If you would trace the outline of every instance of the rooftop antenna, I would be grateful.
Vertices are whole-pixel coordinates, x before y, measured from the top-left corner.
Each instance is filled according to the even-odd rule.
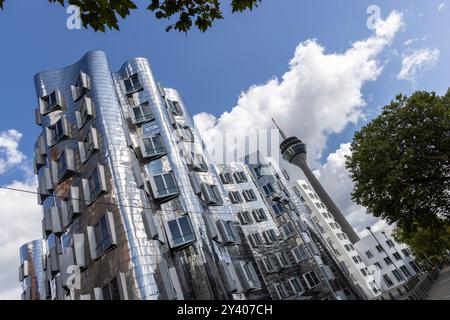
[[[288,139],[287,138],[286,134],[283,131],[278,125],[274,119],[272,117],[272,120],[275,125],[279,131],[281,136],[283,139],[284,140]]]

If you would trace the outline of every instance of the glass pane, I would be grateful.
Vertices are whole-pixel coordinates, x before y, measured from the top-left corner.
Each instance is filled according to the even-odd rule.
[[[170,194],[178,192],[176,191],[178,190],[172,174],[170,173],[164,175],[165,183],[167,188],[167,192]]]
[[[103,295],[103,299],[106,300],[112,300],[111,295],[109,288],[109,285],[107,285],[102,288]]]
[[[134,115],[136,122],[140,122],[144,120],[144,115],[143,117],[142,111],[140,107],[134,107],[133,110]]]
[[[184,241],[185,243],[194,239],[194,235],[190,224],[189,219],[187,216],[183,216],[185,217],[182,217],[178,220],[181,231],[183,235]]]
[[[157,191],[157,192],[159,195],[163,195],[167,194],[167,191],[165,186],[163,177],[160,174],[159,176],[155,176],[154,179]]]
[[[173,220],[168,222],[169,229],[171,234],[173,243],[175,244],[179,244],[183,242],[183,240],[180,228],[179,227],[177,220]]]
[[[114,300],[120,300],[120,294],[117,280],[116,278],[112,280],[109,286],[110,286],[111,295],[111,299]]]
[[[155,153],[159,154],[165,152],[165,149],[160,136],[156,136],[152,138],[154,147],[155,149]]]

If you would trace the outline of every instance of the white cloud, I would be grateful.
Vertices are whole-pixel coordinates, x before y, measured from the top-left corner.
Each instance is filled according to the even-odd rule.
[[[1,205],[0,224],[0,283],[2,284],[0,290],[0,299],[20,299],[20,290],[18,278],[19,256],[19,247],[26,242],[37,239],[42,238],[41,223],[42,218],[40,206],[38,206],[36,195],[0,189],[0,201]],[[30,181],[13,181],[8,187],[32,191],[36,191],[36,181],[30,178]]]
[[[389,225],[383,220],[378,219],[367,213],[365,208],[356,204],[351,200],[350,195],[353,189],[354,184],[350,177],[349,173],[345,166],[345,156],[350,155],[351,154],[350,143],[340,144],[339,149],[335,152],[328,155],[326,163],[315,171],[314,172],[325,188],[333,197],[337,205],[360,236],[366,235],[367,230],[365,229],[367,226],[371,226],[373,231],[378,231],[386,228]]]
[[[438,7],[438,11],[443,11],[446,7],[446,3],[442,2],[444,3],[441,3]]]
[[[6,173],[4,172],[14,166],[21,163],[25,158],[24,154],[18,150],[18,146],[22,135],[21,133],[14,129],[9,130],[0,132],[0,174]]]
[[[240,95],[237,104],[231,111],[223,113],[219,118],[207,113],[201,113],[194,116],[195,122],[207,146],[212,148],[217,131],[232,130],[240,136],[247,136],[256,130],[273,128],[272,117],[290,134],[296,134],[309,144],[309,157],[314,160],[319,159],[329,134],[341,132],[348,124],[357,122],[361,116],[363,108],[366,104],[361,91],[366,82],[376,80],[382,71],[382,67],[377,58],[381,51],[389,45],[402,25],[402,15],[393,11],[386,20],[382,20],[376,25],[375,34],[364,40],[355,42],[344,53],[326,53],[324,48],[315,40],[307,40],[298,45],[290,62],[288,71],[284,73],[280,79],[274,78],[261,85],[254,85]]]
[[[402,62],[401,69],[398,75],[397,74],[397,79],[402,80],[406,80],[410,82],[416,86],[418,77],[420,72],[427,70],[435,66],[439,58],[440,52],[437,48],[433,49],[427,48],[421,48],[423,49],[413,50],[411,53],[402,55]]]
[[[275,118],[281,127],[290,135],[296,135],[308,144],[308,156],[312,167],[321,166],[318,162],[326,144],[329,135],[341,132],[348,124],[357,122],[361,117],[366,103],[363,97],[362,88],[367,82],[376,80],[382,71],[382,64],[379,60],[380,53],[391,44],[396,34],[403,25],[401,14],[394,11],[388,17],[377,24],[374,34],[367,39],[355,42],[343,53],[326,53],[324,47],[315,40],[308,40],[299,44],[289,64],[289,68],[280,79],[274,78],[263,84],[253,86],[241,94],[235,107],[230,112],[225,112],[219,117],[206,113],[201,113],[194,116],[195,123],[209,149],[213,148],[217,133],[232,129],[238,136],[247,136],[259,129],[274,128],[270,118]],[[347,181],[346,188],[334,188],[330,183],[330,193],[358,230],[375,221],[370,219],[364,214],[364,210],[351,202],[350,197],[351,186]],[[331,162],[324,170],[323,175],[332,168]]]

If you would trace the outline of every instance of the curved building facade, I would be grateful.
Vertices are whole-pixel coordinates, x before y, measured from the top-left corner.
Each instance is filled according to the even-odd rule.
[[[48,293],[48,284],[46,280],[45,269],[45,242],[42,240],[33,240],[21,246],[19,251],[20,253],[20,257],[19,278],[22,289],[22,300],[46,300]]]

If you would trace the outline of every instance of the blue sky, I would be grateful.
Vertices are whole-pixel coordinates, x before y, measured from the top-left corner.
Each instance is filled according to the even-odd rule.
[[[382,17],[394,9],[404,13],[407,26],[405,31],[399,34],[393,47],[401,50],[405,41],[411,38],[428,38],[414,44],[419,47],[438,47],[441,53],[438,64],[434,70],[422,73],[416,89],[434,90],[442,94],[450,84],[449,40],[450,12],[448,7],[439,12],[437,8],[444,1],[346,1],[345,5],[340,1],[307,1],[289,0],[277,1],[265,0],[260,7],[250,12],[231,15],[225,5],[225,19],[216,23],[212,29],[203,34],[195,30],[186,35],[175,32],[164,32],[165,21],[157,21],[145,10],[134,11],[131,17],[122,23],[120,32],[112,31],[103,34],[84,29],[80,30],[68,30],[65,26],[67,15],[59,5],[49,5],[46,1],[7,0],[4,11],[0,13],[0,32],[3,44],[0,56],[0,64],[3,75],[0,79],[0,92],[4,113],[0,120],[0,130],[14,128],[24,134],[20,146],[22,151],[30,158],[33,144],[39,128],[33,124],[33,111],[36,101],[32,77],[38,71],[61,67],[76,61],[88,50],[100,49],[107,52],[113,69],[119,68],[122,62],[132,56],[143,56],[148,57],[157,76],[164,84],[180,90],[188,104],[192,114],[204,111],[218,115],[234,106],[240,92],[252,85],[264,83],[273,76],[279,76],[286,71],[288,62],[299,42],[314,38],[330,52],[345,50],[351,42],[367,37],[371,31],[366,28],[366,8],[371,4],[380,5]],[[385,70],[376,82],[367,84],[363,90],[366,100],[376,110],[399,92],[410,93],[413,89],[409,82],[396,80],[395,75],[399,70],[400,57],[392,57]],[[332,137],[328,142],[324,157],[338,147],[340,143],[349,141],[356,126],[350,125],[343,133]],[[4,183],[14,178],[17,172],[13,170],[0,177],[0,182]],[[144,1],[136,1],[143,7]]]
[[[352,186],[343,164],[343,157],[355,130],[379,113],[379,109],[400,93],[409,94],[415,90],[426,90],[444,94],[450,85],[450,0],[405,0],[365,1],[361,0],[335,1],[264,0],[260,7],[250,12],[231,15],[228,7],[224,5],[225,19],[214,24],[213,28],[204,33],[193,30],[187,34],[163,31],[167,21],[157,21],[150,12],[143,9],[135,11],[127,20],[120,23],[121,30],[96,33],[90,30],[67,30],[66,24],[67,15],[62,7],[50,4],[45,0],[6,0],[4,11],[0,12],[0,34],[2,45],[0,52],[0,91],[2,114],[0,118],[0,185],[9,185],[15,180],[23,181],[26,176],[24,168],[31,168],[33,146],[40,129],[34,122],[34,109],[37,103],[33,81],[34,74],[40,71],[62,67],[77,61],[88,50],[104,50],[109,57],[112,69],[117,70],[125,60],[135,56],[148,57],[156,76],[165,85],[179,90],[193,115],[205,112],[223,120],[220,116],[225,112],[259,104],[265,107],[256,110],[273,110],[274,106],[264,100],[290,95],[290,107],[295,115],[282,115],[283,105],[275,106],[280,112],[279,120],[289,128],[291,134],[299,134],[302,138],[319,137],[323,140],[305,142],[319,145],[316,165],[322,181],[352,224],[361,228],[375,222],[364,215],[364,209],[353,204],[349,197]],[[0,261],[0,298],[16,298],[20,295],[17,283],[18,246],[40,235],[39,209],[34,197],[0,191],[0,250],[2,254]],[[373,4],[379,6],[383,20],[394,10],[402,14],[403,27],[395,35],[395,40],[374,56],[353,67],[347,51],[359,41],[373,39],[374,31],[367,28],[367,7]],[[354,80],[353,71],[362,72],[365,61],[376,61],[384,69],[371,80],[369,76],[362,76],[353,87],[344,81],[336,87],[330,79],[317,77],[319,90],[313,94],[309,81],[294,78],[304,70],[315,70],[342,79]],[[330,115],[326,105],[320,110],[322,100],[333,107],[333,97],[321,97],[321,84],[338,98],[360,96],[361,100],[349,107],[345,101],[336,100],[336,108]],[[337,70],[314,69],[314,59],[296,60],[302,67],[289,69],[289,62],[296,52],[318,58]],[[421,70],[412,76],[415,83],[397,78],[404,63],[415,56],[415,67],[428,66],[428,70]],[[322,123],[340,117],[339,113],[357,109],[362,102],[363,116],[359,115],[355,124],[347,117],[342,121],[342,127]],[[18,151],[26,155],[26,160],[15,159],[16,163],[2,171],[2,162],[12,156],[5,153],[5,144],[17,155]],[[310,109],[302,105],[295,109],[297,93],[288,91],[292,83],[303,84],[292,91],[299,91],[299,105],[315,100]],[[33,189],[33,185],[26,181],[14,183],[15,187]],[[13,128],[22,134],[20,141],[15,134],[4,133]],[[143,8],[150,0],[134,0]],[[342,61],[344,70],[339,71],[341,65],[332,61],[336,57]],[[295,81],[281,81],[283,75],[293,77]],[[218,126],[226,127],[226,121],[220,121]],[[305,41],[316,38],[315,45]],[[267,82],[276,77],[280,82]],[[350,94],[342,94],[349,86]],[[247,93],[239,99],[241,92]],[[324,117],[319,116],[325,110]]]

